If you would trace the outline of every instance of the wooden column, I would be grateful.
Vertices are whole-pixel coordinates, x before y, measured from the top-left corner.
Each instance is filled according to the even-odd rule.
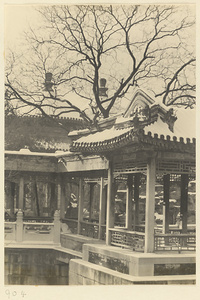
[[[106,224],[106,245],[110,245],[111,243],[111,233],[109,232],[109,228],[114,228],[114,199],[113,182],[114,179],[113,174],[113,169],[112,162],[109,162],[108,176],[108,180],[107,197],[107,207]]]
[[[100,194],[99,211],[99,229],[98,238],[101,239],[102,237],[102,225],[105,225],[106,210],[105,201],[105,192],[104,181],[104,177],[101,177],[100,188]]]
[[[39,199],[38,194],[37,181],[37,177],[35,177],[34,182],[34,188],[35,200],[36,214],[38,216],[40,216],[40,210]]]
[[[59,205],[58,209],[60,210],[60,218],[63,219],[65,218],[65,191],[64,180],[61,174],[59,178],[58,191],[58,201]]]
[[[169,204],[170,186],[170,174],[168,174],[163,176],[163,186],[164,190],[163,199],[163,232],[165,234],[169,233]]]
[[[127,187],[127,191],[126,208],[126,227],[128,230],[132,230],[132,218],[133,220],[132,216],[133,210],[132,206],[133,192],[133,176],[132,174],[128,174]]]
[[[134,219],[134,230],[136,226],[139,225],[139,191],[140,179],[140,175],[139,173],[134,175],[134,200],[135,204]]]
[[[90,207],[89,214],[89,222],[93,221],[92,220],[92,212],[93,206],[92,208],[93,204],[93,196],[94,192],[93,194],[95,183],[89,183],[90,190],[89,197],[89,209]]]
[[[16,209],[19,209],[19,184],[16,184],[15,182],[16,192],[16,200],[14,206],[15,204]]]
[[[50,197],[50,216],[54,216],[54,214],[57,208],[56,192],[56,186],[55,182],[50,182],[50,194],[51,192]]]
[[[14,215],[14,205],[15,189],[15,182],[10,182],[10,186],[9,188],[10,188],[9,199],[10,201],[9,200],[10,215],[12,218]]]
[[[83,220],[83,178],[80,178],[79,181],[79,194],[78,209],[78,234],[81,234],[81,223]]]
[[[24,180],[23,176],[20,177],[19,186],[19,206],[18,208],[23,211],[24,207]]]
[[[146,201],[145,222],[145,247],[144,252],[146,253],[150,253],[154,251],[154,221],[155,201],[155,189],[156,169],[156,165],[155,158],[151,158],[148,163],[147,165],[147,169],[146,196]]]
[[[60,210],[61,204],[61,187],[60,178],[58,178],[57,189],[57,210],[61,211]]]
[[[186,174],[182,174],[181,177],[181,206],[180,211],[182,218],[182,233],[187,233],[187,220],[188,202],[188,175]]]

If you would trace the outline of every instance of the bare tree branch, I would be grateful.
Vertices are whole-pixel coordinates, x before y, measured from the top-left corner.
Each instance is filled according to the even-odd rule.
[[[183,105],[187,106],[195,103],[195,67],[193,30],[194,20],[193,12],[182,6],[166,5],[56,5],[54,6],[44,6],[38,9],[45,21],[44,27],[30,29],[26,36],[26,50],[17,60],[13,50],[10,57],[7,53],[6,78],[6,89],[8,93],[6,100],[7,107],[14,112],[24,108],[24,113],[38,111],[43,115],[47,114],[47,107],[55,116],[76,113],[89,123],[97,123],[99,118],[107,118],[118,100],[129,97],[137,85],[154,90],[156,97],[161,97],[164,104],[169,105]],[[44,91],[45,74],[49,72],[53,73],[52,86],[52,91]],[[109,88],[107,97],[103,97],[100,82],[100,78],[106,78]],[[80,96],[82,108],[78,106],[72,96]],[[188,37],[192,42],[188,44]]]

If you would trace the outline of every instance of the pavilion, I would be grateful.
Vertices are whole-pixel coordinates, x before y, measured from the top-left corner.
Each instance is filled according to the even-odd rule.
[[[14,211],[17,197],[17,208],[24,212],[24,185],[28,182],[35,182],[39,179],[50,181],[50,201],[45,206],[51,206],[51,212],[60,211],[61,225],[62,231],[60,236],[61,244],[65,234],[71,234],[93,238],[104,241],[108,247],[114,246],[146,254],[161,251],[194,251],[196,247],[195,225],[188,224],[188,187],[195,182],[195,121],[195,110],[187,109],[180,109],[174,110],[156,101],[142,90],[138,89],[133,96],[129,106],[124,112],[104,120],[100,121],[98,128],[89,128],[72,131],[68,135],[73,141],[70,147],[70,151],[58,151],[54,153],[43,153],[31,152],[26,149],[18,151],[5,151],[5,158],[6,180],[13,188],[13,182],[18,185],[18,190],[11,188],[8,205],[13,213]],[[170,188],[171,182],[179,182],[180,190],[180,226],[170,225]],[[115,218],[116,198],[117,186],[120,182],[124,186],[125,199],[124,226],[116,225]],[[76,205],[77,217],[66,217],[66,184],[75,182]],[[156,202],[155,197],[157,183],[162,187],[162,213],[163,219],[162,226],[155,226],[155,212]],[[146,190],[144,219],[142,225],[140,221],[141,181],[145,182],[144,186]],[[84,196],[84,186],[86,182],[89,186],[89,207],[87,211],[88,215],[85,219]],[[98,199],[94,202],[93,196],[96,183],[98,188],[95,194]],[[99,216],[94,220],[92,216],[94,208]],[[62,226],[67,223],[67,227]]]
[[[185,241],[184,235],[188,233],[187,223],[188,191],[188,182],[195,179],[195,123],[192,127],[185,121],[193,117],[194,119],[194,111],[190,111],[183,109],[179,109],[176,116],[171,108],[169,110],[165,105],[155,103],[146,93],[138,89],[125,113],[109,120],[100,123],[100,130],[91,132],[81,131],[69,133],[73,138],[77,135],[78,139],[74,140],[71,146],[71,152],[79,152],[85,157],[97,155],[107,161],[108,167],[107,207],[106,228],[106,243],[116,245],[125,242],[124,246],[128,245],[137,250],[142,239],[144,243],[144,252],[153,252],[155,247],[159,247],[163,242],[163,249],[165,244],[162,240],[164,236],[156,238],[154,228],[155,200],[155,190],[156,180],[163,181],[163,196],[164,216],[163,229],[162,233],[168,235],[170,231],[169,224],[169,198],[170,178],[179,178],[181,183],[181,193],[180,206],[182,226],[181,233]],[[126,207],[126,220],[125,229],[114,229],[114,184],[116,177],[125,175],[127,188]],[[146,199],[145,222],[145,234],[142,236],[137,234],[139,209],[139,187],[141,174],[146,174]],[[133,203],[135,207],[134,212],[134,225],[133,222]],[[63,157],[66,164],[68,163],[68,159]],[[101,177],[102,183],[106,177]],[[105,206],[102,202],[101,207]],[[80,210],[79,217],[82,215]],[[132,229],[134,233],[131,235]],[[99,198],[102,199],[103,195]]]

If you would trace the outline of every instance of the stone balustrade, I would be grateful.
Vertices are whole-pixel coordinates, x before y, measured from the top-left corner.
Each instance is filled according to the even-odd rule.
[[[23,217],[23,213],[20,209],[17,214],[17,217],[15,222],[6,222],[4,223],[5,229],[5,241],[14,242],[14,243],[29,242],[38,242],[40,243],[51,242],[54,244],[60,244],[60,213],[59,211],[55,211],[53,222],[35,222],[31,221],[31,222],[24,221]]]

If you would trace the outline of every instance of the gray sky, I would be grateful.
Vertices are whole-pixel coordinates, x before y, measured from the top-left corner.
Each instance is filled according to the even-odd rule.
[[[23,34],[23,32],[28,28],[26,27],[30,25],[34,27],[41,23],[41,19],[38,13],[33,9],[39,5],[42,5],[42,1],[38,1],[38,3],[34,5],[35,4],[28,4],[24,5],[22,4],[18,4],[22,1],[11,1],[17,4],[15,5],[9,4],[5,5],[4,15],[5,19],[5,42],[8,46],[13,44],[18,45]],[[63,3],[63,4],[67,4],[80,3],[79,1],[74,2],[76,1],[71,0],[71,1]],[[89,0],[85,3],[98,3],[99,1],[94,0],[92,1]],[[181,2],[179,3],[183,4],[185,1],[187,4],[191,2],[187,1],[181,0],[183,1],[174,1],[177,3]],[[110,0],[109,3],[120,3],[120,1],[114,0],[116,1]],[[157,3],[167,3],[166,1],[161,0]],[[141,3],[147,3],[146,1],[142,0],[138,1]],[[49,4],[53,3],[56,4],[56,2],[50,1],[44,1],[46,2],[50,2]],[[103,3],[103,2],[108,3],[108,1],[101,1],[99,2]],[[128,2],[124,2],[127,3],[128,5]],[[34,1],[31,2],[34,3]],[[121,3],[123,2],[122,0]]]
[[[38,20],[39,16],[39,14],[34,10],[35,6],[31,5],[6,5],[5,8],[5,45],[9,47],[16,46],[20,46],[21,40],[23,40],[23,32],[27,29],[28,29],[29,24],[30,25],[34,27],[39,25],[37,24],[42,20]]]

